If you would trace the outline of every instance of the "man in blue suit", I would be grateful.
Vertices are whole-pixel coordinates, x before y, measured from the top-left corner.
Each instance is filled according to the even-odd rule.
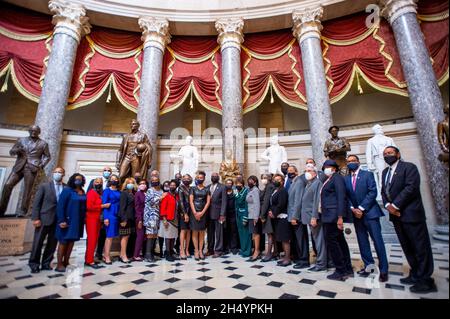
[[[381,231],[380,217],[384,216],[383,212],[376,201],[377,193],[377,189],[375,179],[371,172],[360,169],[360,163],[358,155],[350,155],[347,159],[347,167],[350,173],[345,179],[346,190],[350,208],[353,214],[353,220],[361,256],[364,263],[365,268],[358,271],[359,275],[366,277],[370,274],[366,270],[367,266],[375,264],[371,251],[369,236],[373,240],[379,263],[380,273],[379,282],[386,282],[388,279],[388,263],[385,246]]]
[[[401,160],[401,155],[399,149],[394,146],[387,146],[383,153],[385,162],[389,165],[382,173],[382,181],[383,181],[381,193],[385,207],[389,212],[390,219],[393,224],[406,258],[411,269],[407,277],[400,279],[401,284],[412,285],[409,290],[414,293],[425,293],[436,292],[437,288],[432,277],[434,269],[434,264],[431,244],[426,222],[426,217],[420,190],[420,175],[416,165]]]

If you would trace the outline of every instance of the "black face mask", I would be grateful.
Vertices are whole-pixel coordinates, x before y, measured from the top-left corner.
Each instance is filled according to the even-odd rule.
[[[231,190],[232,188],[232,186],[228,185],[226,187],[227,190]]]
[[[113,180],[115,181],[110,181],[110,185],[113,186],[117,186],[119,183],[120,182]]]
[[[134,178],[137,184],[139,184],[142,179],[140,178],[142,177],[136,177]]]
[[[102,184],[97,184],[93,186],[95,187],[94,188],[97,190],[101,190],[103,186]]]
[[[253,182],[248,182],[248,187],[251,188],[255,186],[255,183]]]
[[[191,182],[190,180],[184,180],[182,181],[183,185],[188,186],[192,183]]]
[[[296,176],[295,173],[289,173],[287,174],[289,178],[294,178]]]
[[[214,183],[218,183],[219,181],[219,177],[217,176],[212,176],[211,178],[211,182]]]
[[[282,184],[278,181],[274,181],[273,183],[276,188],[280,187],[281,185]]]
[[[388,155],[390,156],[384,156],[384,159],[387,164],[391,166],[392,165],[398,160],[397,156],[393,155]]]
[[[285,175],[287,174],[288,169],[286,168],[281,168],[281,172]]]
[[[154,187],[156,187],[160,185],[160,182],[151,182],[151,186]]]
[[[239,192],[240,191],[244,188],[241,186],[236,186],[236,188]]]
[[[171,187],[170,186],[170,191],[171,193],[175,193],[176,189],[177,188]]]

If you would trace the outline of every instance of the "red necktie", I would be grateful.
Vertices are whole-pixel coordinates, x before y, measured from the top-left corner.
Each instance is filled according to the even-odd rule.
[[[354,173],[352,173],[352,186],[354,192],[356,189],[356,174]]]

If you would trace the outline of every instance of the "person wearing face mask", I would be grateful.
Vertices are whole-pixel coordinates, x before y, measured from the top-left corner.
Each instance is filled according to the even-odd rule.
[[[262,189],[260,195],[260,199],[261,203],[260,208],[260,218],[262,225],[262,233],[268,236],[268,240],[267,247],[261,262],[267,262],[277,258],[278,251],[277,246],[275,240],[274,231],[274,227],[272,219],[268,216],[268,212],[270,207],[270,199],[275,187],[272,182],[273,177],[272,174],[262,174],[261,179]],[[272,249],[274,250],[272,254]]]
[[[83,187],[86,181],[84,176],[78,173],[75,173],[69,178],[68,187],[64,189],[59,196],[57,207],[57,213],[56,230],[55,235],[58,240],[58,250],[57,257],[58,263],[55,271],[60,272],[64,272],[68,266],[74,242],[79,240],[83,235],[83,231],[86,214],[86,196]]]
[[[86,244],[85,261],[85,265],[95,269],[100,268],[94,260],[94,254],[98,239],[101,227],[101,215],[102,209],[106,206],[102,202],[103,182],[102,177],[97,177],[99,178],[94,179],[92,187],[87,193],[87,200],[86,205],[87,209],[86,216],[86,229],[87,237]]]
[[[305,164],[308,165],[312,165],[315,170],[316,170],[318,178],[320,179],[323,184],[328,177],[324,174],[325,173],[317,168],[315,160],[312,158],[307,158]]]
[[[304,174],[306,181],[304,188],[296,202],[296,209],[291,219],[291,224],[295,227],[300,224],[304,225],[304,227],[310,227],[311,233],[315,243],[317,251],[316,256],[316,264],[312,267],[308,269],[308,272],[323,272],[327,270],[327,251],[323,233],[323,229],[318,210],[319,209],[320,195],[320,190],[323,184],[318,177],[316,168],[311,165],[307,165]],[[293,268],[301,268],[295,266]]]
[[[184,214],[183,210],[183,206],[180,202],[179,196],[177,192],[177,183],[175,179],[169,182],[169,191],[165,197],[161,200],[160,213],[160,217],[162,221],[162,225],[160,225],[158,236],[164,238],[166,248],[165,255],[167,261],[171,262],[176,260],[173,255],[174,245],[175,240],[178,235],[178,221],[179,215]]]
[[[246,197],[246,200],[248,208],[248,230],[252,237],[253,242],[254,246],[254,250],[252,256],[246,261],[252,262],[256,261],[260,256],[261,251],[260,248],[261,224],[260,218],[260,197],[259,182],[257,177],[252,175],[247,180],[249,190]]]
[[[224,253],[227,254],[230,252],[235,255],[239,252],[238,233],[236,217],[236,206],[235,195],[236,191],[234,188],[234,184],[233,179],[229,178],[225,180],[225,185],[227,197],[226,211],[224,245],[225,249]]]
[[[346,196],[345,180],[343,176],[339,174],[339,165],[333,160],[326,160],[324,163],[324,172],[328,177],[321,189],[321,198],[319,210],[325,233],[326,244],[329,248],[330,254],[336,269],[334,273],[326,277],[332,280],[344,281],[349,277],[354,277],[350,256],[349,248],[344,235],[344,219],[347,219],[348,206]]]
[[[276,174],[273,179],[273,183],[275,188],[271,195],[268,216],[272,219],[274,226],[274,233],[276,241],[281,242],[282,248],[284,252],[284,257],[276,263],[278,264],[276,265],[285,267],[291,264],[290,241],[292,238],[292,230],[288,218],[287,210],[288,204],[288,193],[284,187],[284,176],[280,174]]]
[[[150,184],[145,180],[141,180],[138,185],[138,189],[135,195],[134,201],[135,205],[135,214],[136,236],[136,240],[135,244],[133,257],[133,261],[144,261],[141,257],[142,247],[143,249],[143,244],[145,240],[145,230],[143,225],[143,221],[145,202],[145,194]]]
[[[134,176],[134,179],[137,185],[139,185],[139,184],[142,179],[141,173],[140,172],[136,172]]]
[[[191,210],[190,223],[190,227],[192,231],[192,239],[194,244],[195,250],[195,260],[205,259],[205,256],[203,254],[203,248],[206,226],[206,213],[210,205],[211,198],[209,190],[204,184],[206,174],[202,171],[198,171],[195,182],[196,186],[191,187],[190,192],[190,204]]]
[[[251,234],[248,227],[248,207],[246,199],[248,192],[248,188],[244,187],[244,179],[237,179],[235,184],[236,188],[235,198],[236,212],[236,220],[239,237],[240,247],[240,255],[243,257],[249,257],[251,254],[252,243],[251,238]]]
[[[178,193],[180,200],[180,204],[183,205],[182,213],[179,216],[180,240],[180,259],[185,260],[190,257],[189,247],[191,235],[189,226],[190,206],[189,202],[190,186],[192,183],[192,178],[189,174],[185,174],[182,178],[182,183],[178,189]]]
[[[158,236],[159,258],[160,257],[162,260],[165,256],[165,253],[163,249],[164,241],[164,237]],[[162,185],[163,195],[162,193],[161,201],[169,192],[170,188],[169,183],[171,182],[167,181],[164,181]],[[153,247],[154,253],[155,251],[155,247]]]
[[[67,185],[62,182],[65,172],[63,168],[58,167],[53,170],[52,181],[42,183],[39,187],[37,191],[33,202],[31,219],[35,228],[32,248],[28,264],[32,273],[37,273],[41,270],[52,270],[51,265],[57,245],[57,241],[55,237],[56,221],[56,212],[57,202],[62,191]],[[46,239],[46,245],[41,261],[41,255],[43,244]]]
[[[377,195],[377,186],[373,173],[361,169],[358,155],[349,155],[347,158],[347,167],[350,173],[345,177],[347,194],[349,201],[349,206],[353,214],[353,221],[357,237],[361,257],[364,263],[364,268],[357,272],[360,276],[367,277],[370,273],[366,271],[367,267],[375,264],[372,254],[369,239],[369,234],[371,238],[378,256],[380,273],[379,282],[386,282],[388,279],[388,262],[386,254],[385,246],[381,231],[380,217],[385,216],[376,201]]]
[[[410,267],[410,271],[408,276],[400,279],[401,284],[412,285],[409,290],[414,293],[425,293],[436,292],[437,288],[432,276],[434,269],[434,263],[429,234],[426,223],[426,218],[420,190],[420,175],[416,165],[401,160],[400,150],[394,146],[389,146],[384,149],[383,155],[385,161],[389,166],[383,170],[382,177],[383,184],[381,192],[383,203],[388,211],[390,220],[393,224],[406,258]]]
[[[110,252],[113,238],[117,237],[119,234],[119,218],[118,214],[120,205],[120,197],[121,193],[119,189],[119,177],[116,175],[111,175],[109,183],[109,187],[103,191],[102,198],[102,203],[105,205],[103,209],[104,227],[105,227],[106,237],[103,255],[103,262],[108,265],[112,264],[110,256]]]
[[[160,183],[159,177],[153,176],[151,179],[150,187],[147,191],[145,196],[144,219],[145,233],[147,238],[146,247],[146,252],[144,257],[146,261],[150,262],[154,262],[155,260],[153,249],[158,233],[160,225],[160,204],[163,193]]]
[[[285,183],[287,182],[288,177],[287,173],[288,174],[289,163],[285,162],[284,161],[281,165],[281,171],[284,177]]]
[[[134,178],[126,178],[122,186],[120,197],[118,215],[120,223],[119,224],[120,247],[120,251],[119,260],[123,263],[128,263],[132,262],[128,259],[127,252],[127,247],[130,236],[134,229],[135,209],[135,193],[137,189],[137,185]]]
[[[97,243],[96,253],[95,254],[96,262],[101,262],[103,259],[103,253],[106,237],[106,231],[104,227],[101,227]],[[109,180],[112,174],[112,170],[110,166],[105,166],[103,169],[103,174],[102,172],[103,180],[103,185],[102,190],[108,189],[109,185]],[[102,225],[103,223],[103,214],[101,214],[100,218],[101,220]],[[88,188],[88,193],[90,189],[91,188]],[[93,182],[92,180],[92,184],[93,186]]]
[[[208,244],[208,251],[206,255],[213,253],[213,258],[220,257],[223,253],[223,239],[224,223],[226,219],[226,190],[225,186],[219,182],[220,178],[219,173],[212,173],[211,178],[212,183],[208,186],[211,196],[211,204],[209,209],[207,234]]]

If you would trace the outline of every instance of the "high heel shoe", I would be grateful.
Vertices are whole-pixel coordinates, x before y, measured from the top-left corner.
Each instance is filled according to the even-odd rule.
[[[108,262],[107,263],[106,258],[101,259],[103,260],[103,262],[107,265],[112,265],[112,261],[111,260]]]
[[[124,260],[123,258],[119,256],[119,261],[123,263],[128,264],[132,262],[129,260]]]

